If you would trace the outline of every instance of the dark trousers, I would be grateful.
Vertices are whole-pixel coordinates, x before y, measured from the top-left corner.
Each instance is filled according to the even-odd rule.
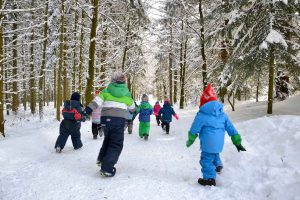
[[[125,125],[125,131],[128,127],[128,133],[131,134],[133,130],[133,120],[126,120]]]
[[[92,134],[97,136],[99,134],[101,137],[100,131],[101,133],[101,124],[92,123]]]
[[[116,117],[102,117],[101,119],[101,123],[104,134],[104,140],[97,159],[98,161],[102,162],[101,169],[112,174],[114,166],[116,164],[121,153],[123,148],[124,135],[125,119]]]
[[[82,147],[83,145],[81,139],[81,134],[80,132],[81,124],[82,123],[71,120],[62,120],[61,125],[60,123],[60,128],[59,132],[60,132],[55,145],[55,149],[58,146],[62,148],[60,149],[63,149],[66,143],[69,136],[70,134],[71,136],[71,138],[74,149],[78,149]]]
[[[163,129],[165,129],[167,134],[169,133],[170,127],[170,122],[162,122],[161,126],[162,126]]]
[[[156,117],[157,124],[160,125],[160,116],[158,114]]]

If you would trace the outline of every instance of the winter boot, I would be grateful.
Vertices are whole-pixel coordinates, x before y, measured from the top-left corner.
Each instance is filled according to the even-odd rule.
[[[114,176],[116,172],[116,168],[114,166],[112,173],[108,172],[105,171],[101,169],[100,171],[100,175],[104,177],[113,177]]]
[[[148,139],[148,135],[144,135],[144,140],[147,141]]]
[[[58,146],[55,148],[57,153],[61,153],[62,150],[61,147]]]
[[[102,137],[103,136],[103,132],[101,128],[98,132],[99,132],[99,136]]]
[[[216,168],[216,172],[219,174],[222,172],[223,166],[217,166]]]
[[[100,168],[102,166],[102,162],[101,161],[97,161],[96,163]]]
[[[128,131],[128,134],[132,134],[132,132],[130,131]]]
[[[96,140],[97,139],[97,135],[93,135],[93,139]]]
[[[209,179],[207,180],[200,178],[199,177],[198,182],[199,184],[205,186],[216,186],[216,184],[215,179]]]

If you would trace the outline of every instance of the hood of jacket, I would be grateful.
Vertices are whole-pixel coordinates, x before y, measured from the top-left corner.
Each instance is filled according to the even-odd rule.
[[[207,103],[200,107],[200,112],[205,114],[210,115],[217,116],[223,113],[223,105],[217,101],[211,101]]]
[[[107,92],[111,94],[112,96],[120,98],[121,97],[126,96],[131,97],[131,96],[126,84],[112,83],[110,84],[109,84],[107,88]]]

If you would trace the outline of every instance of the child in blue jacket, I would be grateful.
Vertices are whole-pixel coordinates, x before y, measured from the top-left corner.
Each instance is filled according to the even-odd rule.
[[[186,146],[189,147],[191,146],[199,134],[200,143],[201,147],[201,158],[200,162],[202,169],[203,178],[198,178],[198,184],[203,185],[215,186],[216,172],[220,173],[223,167],[223,165],[219,155],[222,151],[224,143],[225,130],[227,132],[238,151],[247,151],[241,144],[242,139],[228,117],[223,111],[223,105],[217,101],[216,93],[214,91],[210,83],[205,89],[200,99],[200,109],[195,118],[188,135],[188,141],[186,142]]]
[[[177,114],[175,112],[170,103],[170,100],[168,99],[167,98],[164,102],[163,108],[161,108],[158,114],[162,122],[162,124],[161,125],[163,130],[166,131],[166,134],[169,134],[170,126],[171,121],[172,123],[172,116],[173,116],[178,120],[179,118]]]
[[[143,94],[142,99],[142,101],[140,105],[137,110],[137,111],[139,115],[139,122],[140,120],[139,129],[139,134],[140,138],[144,138],[147,142],[149,136],[150,128],[150,117],[153,113],[153,109],[151,105],[149,103],[149,99],[147,95],[145,94]]]

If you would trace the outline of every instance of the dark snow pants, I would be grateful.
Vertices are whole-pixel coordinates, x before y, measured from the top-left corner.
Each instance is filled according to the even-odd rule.
[[[164,130],[166,130],[166,133],[169,134],[170,126],[170,122],[162,122],[162,124],[161,125]]]
[[[123,148],[124,135],[125,121],[127,121],[123,118],[115,117],[102,117],[101,120],[101,124],[104,134],[104,140],[97,159],[98,161],[102,162],[101,169],[107,172],[112,173],[113,173],[113,169],[118,160]]]
[[[92,123],[92,133],[95,137],[96,136],[99,134],[100,137],[102,137],[101,130],[102,132],[101,128],[101,124]]]
[[[66,143],[69,136],[70,134],[73,146],[75,150],[81,148],[83,145],[81,139],[81,134],[80,132],[81,124],[82,123],[71,120],[62,120],[62,121],[60,125],[60,129],[59,131],[60,133],[57,139],[55,146],[55,148],[58,146],[62,148],[60,149],[63,149]]]
[[[128,133],[131,134],[133,130],[133,120],[126,120],[125,125],[125,131],[128,127]]]
[[[158,114],[156,117],[156,121],[159,127],[160,123],[160,116]]]

